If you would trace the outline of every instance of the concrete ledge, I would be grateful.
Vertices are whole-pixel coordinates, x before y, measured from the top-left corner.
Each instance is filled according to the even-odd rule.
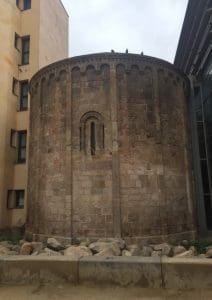
[[[161,271],[161,267],[160,258],[125,257],[112,257],[108,258],[94,257],[88,257],[80,260],[79,263],[79,283],[92,282],[99,284],[113,284],[123,286],[136,286],[156,288],[162,288]]]
[[[163,286],[168,289],[173,289],[175,288],[184,290],[189,289],[212,289],[212,259],[185,258],[171,258],[163,257],[161,263],[162,261],[162,266]]]
[[[78,283],[78,261],[69,260],[67,257],[42,257],[14,256],[9,257],[0,258],[0,284],[21,284],[44,283],[52,283],[59,282]]]
[[[189,258],[185,259],[169,258],[165,257],[159,258],[129,257],[86,257],[79,260],[72,260],[67,257],[45,257],[39,256],[35,257],[29,256],[8,256],[6,257],[0,257],[0,284],[30,284],[34,283],[38,284],[47,283],[64,283],[77,284],[90,283],[98,285],[102,285],[135,286],[146,288],[155,288],[178,289],[182,290],[191,289],[212,289],[212,260],[208,259]]]

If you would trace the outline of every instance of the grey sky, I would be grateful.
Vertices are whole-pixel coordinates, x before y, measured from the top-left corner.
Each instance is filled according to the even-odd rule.
[[[174,58],[188,0],[62,0],[70,16],[70,55],[72,56],[84,54],[109,51],[113,49],[117,52],[125,52],[127,47],[130,53],[141,53],[142,51],[147,55],[154,56],[165,59],[172,62]]]

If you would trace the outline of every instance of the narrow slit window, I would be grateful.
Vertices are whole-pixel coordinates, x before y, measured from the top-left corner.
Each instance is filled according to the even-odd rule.
[[[105,129],[103,124],[102,129],[102,146],[104,150],[105,144]]]
[[[93,122],[91,122],[91,130],[90,139],[91,151],[91,155],[94,156],[96,151],[96,146],[95,131],[95,123]]]

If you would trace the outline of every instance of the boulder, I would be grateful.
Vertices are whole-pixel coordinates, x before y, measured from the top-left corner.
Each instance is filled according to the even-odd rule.
[[[197,249],[193,246],[192,246],[188,249],[191,250],[193,253],[193,255],[197,255]]]
[[[19,253],[20,251],[20,247],[21,249],[20,245],[13,245],[11,249],[11,251],[14,251]]]
[[[42,242],[32,242],[31,244],[33,249],[33,253],[38,252],[39,253],[43,250],[44,246]]]
[[[186,251],[182,253],[175,256],[177,258],[192,258],[194,255],[193,250],[190,250]]]
[[[200,254],[199,253],[198,258],[206,258],[206,255],[204,254]]]
[[[73,259],[77,259],[82,257],[91,256],[92,256],[92,252],[91,251],[88,247],[84,246],[72,246],[64,250],[64,255],[67,256],[71,257]]]
[[[141,254],[140,255],[144,257],[150,257],[153,251],[151,247],[145,246],[143,246],[141,250]]]
[[[205,258],[212,258],[212,248],[211,248],[209,249],[208,249],[205,256],[207,257]]]
[[[48,248],[54,251],[60,251],[65,249],[65,247],[58,241],[54,238],[48,238],[47,243],[47,248]]]
[[[121,253],[121,251],[117,243],[109,242],[97,242],[99,241],[92,243],[89,245],[89,248],[94,254],[99,253],[103,251],[108,250],[110,249],[114,254],[115,256],[119,256]]]
[[[12,250],[13,244],[9,241],[1,241],[0,244],[0,246],[2,246],[11,250]]]
[[[119,238],[101,238],[100,240],[99,238],[97,242],[99,242],[113,243],[117,244],[120,249],[123,250],[126,246],[126,245],[125,241]]]
[[[155,251],[160,251],[160,253],[161,255],[170,256],[172,248],[169,244],[165,243],[163,243],[161,244],[153,245],[154,252]]]
[[[11,250],[6,247],[1,245],[0,246],[0,256],[3,255],[8,255],[8,254],[10,251]]]
[[[127,250],[131,252],[132,256],[140,256],[142,252],[140,248],[137,244],[131,244],[133,245],[128,245],[127,248]]]
[[[172,249],[172,256],[175,256],[180,254],[186,252],[186,248],[183,246],[179,246],[181,245],[177,246],[174,246]]]
[[[187,249],[188,249],[190,244],[188,240],[183,240],[181,243],[181,245],[185,247]]]
[[[31,244],[32,243],[25,242],[21,247],[20,251],[20,255],[29,255],[33,252],[33,248]]]
[[[57,251],[52,250],[48,248],[46,248],[43,250],[38,254],[36,255],[43,256],[62,256],[62,253],[61,253]]]
[[[126,250],[122,250],[122,256],[127,256],[128,257],[132,256],[132,253],[130,251]]]
[[[152,251],[151,257],[160,257],[162,255],[161,252],[162,251]]]

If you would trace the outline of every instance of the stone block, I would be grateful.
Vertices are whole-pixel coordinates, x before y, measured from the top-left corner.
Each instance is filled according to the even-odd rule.
[[[161,275],[161,267],[159,258],[152,258],[124,257],[113,257],[104,258],[94,256],[96,257],[90,257],[80,259],[79,264],[79,284],[91,282],[97,284],[111,284],[123,286],[138,286],[146,288],[159,288],[162,286]]]
[[[178,289],[182,290],[191,289],[211,289],[212,285],[212,260],[209,260],[197,258],[170,258],[162,257],[162,269],[163,283],[163,287],[167,289]]]
[[[0,284],[29,284],[52,283],[50,284],[59,283],[78,283],[78,260],[70,260],[64,257],[41,257],[35,256],[31,257],[21,256],[10,256],[0,260]]]

